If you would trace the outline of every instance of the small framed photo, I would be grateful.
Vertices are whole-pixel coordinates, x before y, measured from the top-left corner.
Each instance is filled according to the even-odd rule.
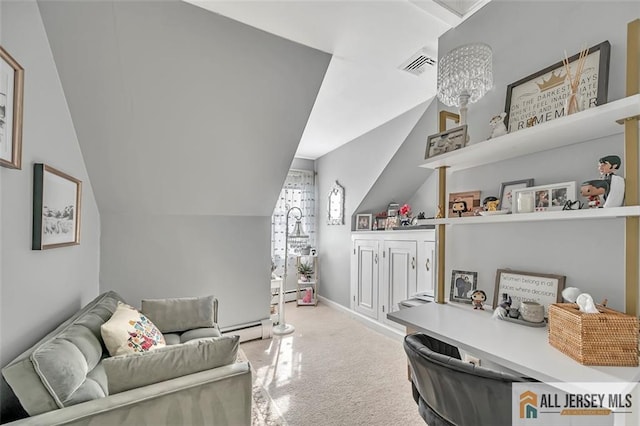
[[[480,208],[480,191],[470,191],[466,192],[449,193],[448,214],[448,218],[474,216],[476,211]]]
[[[508,269],[498,269],[496,275],[496,282],[493,303],[493,309],[497,307],[500,299],[500,295],[506,294],[512,298],[512,307],[519,308],[521,302],[526,301],[531,301],[536,302],[544,306],[545,314],[545,319],[548,315],[548,309],[550,304],[561,302],[561,293],[564,288],[566,276],[542,273],[515,271]]]
[[[467,125],[463,125],[427,137],[427,146],[425,155],[425,159],[428,159],[438,155],[457,150],[462,148],[466,145],[467,135]]]
[[[385,230],[386,227],[387,217],[377,217],[375,218],[376,222],[376,229],[379,230]]]
[[[520,189],[527,188],[533,186],[534,181],[533,177],[528,179],[518,180],[509,182],[505,182],[501,184],[500,195],[499,197],[500,203],[498,210],[507,210],[512,213],[512,208],[514,203],[513,192],[516,189]]]
[[[24,70],[10,54],[0,46],[0,166],[16,169],[21,169],[22,147],[22,128],[23,106],[24,76]]]
[[[35,163],[34,168],[33,213],[33,227],[32,250],[40,250],[75,245],[79,245],[80,229],[81,197],[82,182],[62,172],[42,163]]]
[[[477,287],[477,272],[461,271],[452,269],[450,295],[450,301],[454,302],[471,304],[471,294]]]
[[[388,217],[386,218],[385,229],[388,230],[392,230],[397,227],[399,226],[398,221],[398,217],[396,216],[391,216],[393,217]]]
[[[372,228],[372,214],[357,214],[356,217],[356,230],[358,231],[371,230]]]
[[[563,210],[565,203],[569,200],[576,200],[576,181],[569,182],[516,189],[512,190],[512,213],[525,213]]]

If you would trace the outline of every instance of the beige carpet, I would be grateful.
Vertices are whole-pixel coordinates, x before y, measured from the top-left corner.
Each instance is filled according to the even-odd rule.
[[[291,426],[318,425],[385,425],[424,425],[411,394],[411,387],[407,377],[407,365],[401,341],[390,338],[372,330],[342,311],[320,304],[316,307],[297,307],[292,303],[286,303],[286,321],[297,327],[293,334],[266,340],[257,340],[243,343],[241,347],[254,368],[254,386],[264,387],[266,394],[272,397],[277,414],[281,414],[283,419],[272,416],[273,425],[287,424]]]

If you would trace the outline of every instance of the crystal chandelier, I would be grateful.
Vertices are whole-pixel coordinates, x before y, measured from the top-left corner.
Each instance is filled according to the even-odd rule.
[[[441,102],[449,106],[460,107],[460,125],[466,124],[467,107],[468,103],[474,103],[484,96],[493,86],[492,61],[492,52],[491,47],[483,43],[473,43],[458,47],[447,53],[438,63],[437,95]]]

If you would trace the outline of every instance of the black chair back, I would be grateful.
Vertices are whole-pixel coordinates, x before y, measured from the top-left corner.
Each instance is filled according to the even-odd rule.
[[[525,382],[534,380],[482,367],[461,361],[458,348],[421,333],[405,336],[404,347],[411,366],[414,398],[418,404],[420,413],[429,426],[476,426],[485,425],[492,426],[511,425],[512,396],[511,392],[512,382]]]

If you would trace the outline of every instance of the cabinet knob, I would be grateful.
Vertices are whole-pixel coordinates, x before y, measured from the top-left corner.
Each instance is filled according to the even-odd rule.
[[[425,266],[427,271],[430,271],[430,260],[431,259],[427,258]]]
[[[378,262],[378,255],[376,252],[374,259],[375,264],[379,263]]]
[[[415,257],[412,257],[411,263],[412,267],[412,269],[415,269]]]

